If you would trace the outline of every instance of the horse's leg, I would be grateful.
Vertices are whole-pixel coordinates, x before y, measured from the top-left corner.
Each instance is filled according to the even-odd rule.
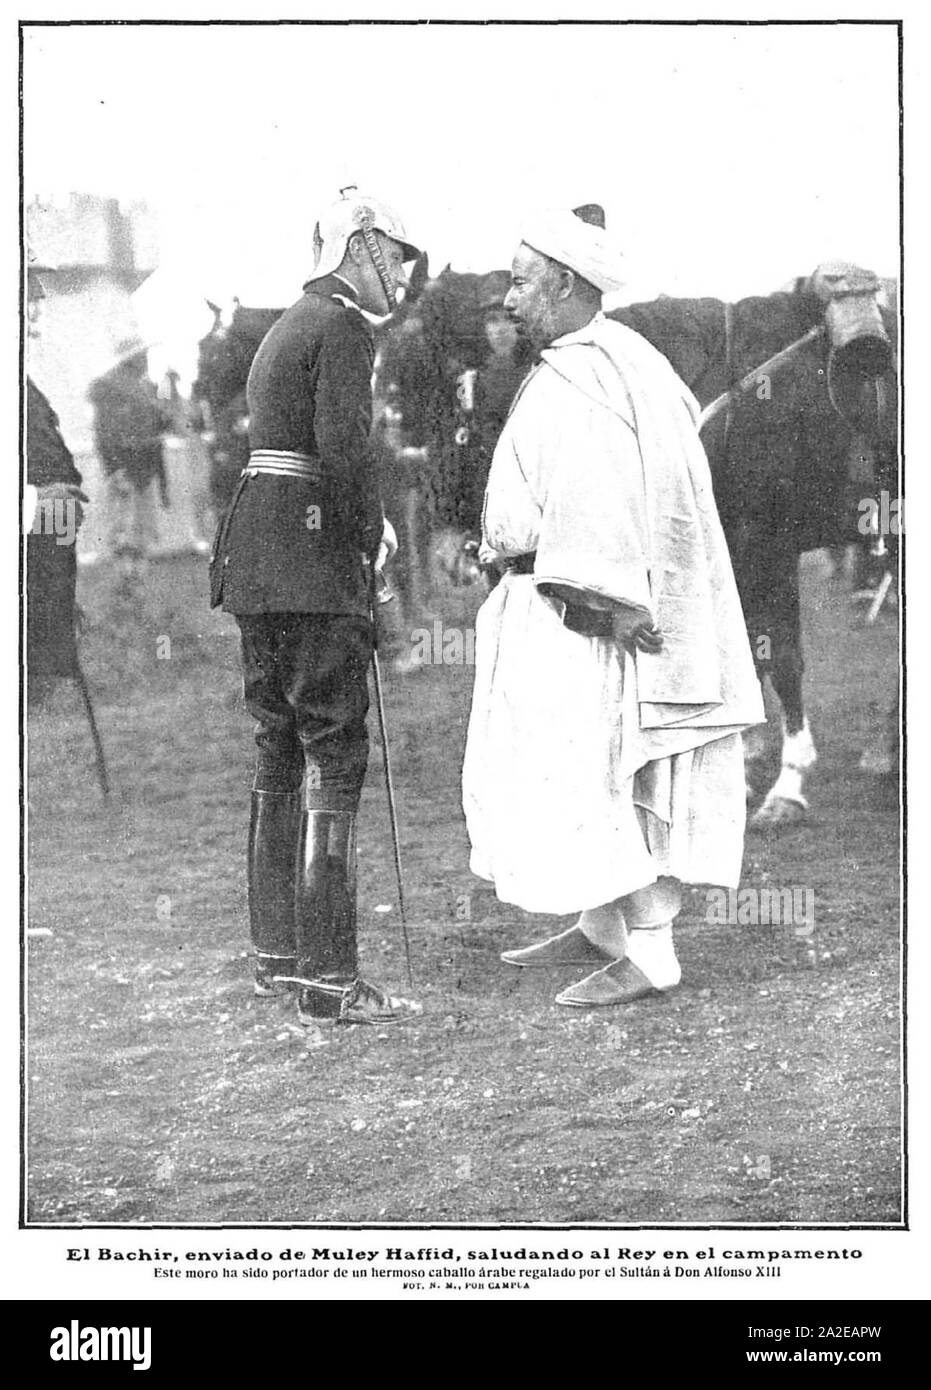
[[[756,789],[754,784],[756,771],[765,756],[767,745],[767,733],[765,724],[748,729],[743,736],[744,759],[746,771],[746,794],[748,803],[756,796]],[[760,672],[761,684],[763,678]]]
[[[770,679],[782,706],[782,749],[780,773],[751,822],[755,828],[768,828],[795,823],[804,818],[809,806],[804,793],[805,776],[818,757],[804,708],[802,686],[804,665],[802,656],[798,569],[798,556],[787,543],[779,546],[778,567],[771,575],[773,582],[769,598]]]

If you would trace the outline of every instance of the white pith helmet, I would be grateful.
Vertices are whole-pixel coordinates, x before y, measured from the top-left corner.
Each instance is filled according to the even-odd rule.
[[[309,281],[320,279],[336,271],[343,260],[349,239],[367,224],[402,245],[405,261],[415,260],[420,254],[419,249],[408,241],[405,229],[396,211],[387,204],[359,193],[353,185],[342,190],[342,196],[323,213],[314,230],[315,265]]]

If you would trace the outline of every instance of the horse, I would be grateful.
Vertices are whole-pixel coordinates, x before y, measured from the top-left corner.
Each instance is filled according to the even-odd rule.
[[[199,410],[210,461],[211,500],[218,516],[222,513],[230,501],[238,479],[248,460],[249,451],[246,385],[253,359],[264,336],[281,315],[284,309],[245,307],[237,300],[229,314],[207,301],[215,316],[211,330],[199,343],[197,377],[192,388],[192,401]]]
[[[612,311],[609,316],[637,331],[661,351],[705,407],[749,373],[753,385],[708,422],[702,432],[721,521],[726,535],[759,676],[769,680],[782,709],[781,770],[750,821],[755,829],[782,827],[803,820],[809,807],[803,784],[818,755],[803,702],[799,559],[807,551],[855,542],[875,533],[881,498],[899,498],[895,313],[883,304],[883,287],[874,275],[846,265],[824,266],[780,292],[727,305],[718,300],[664,298]],[[803,338],[807,339],[784,364],[767,373],[765,359]],[[764,748],[763,737],[751,737],[747,749],[751,781]],[[886,550],[894,563],[896,538],[887,526]]]

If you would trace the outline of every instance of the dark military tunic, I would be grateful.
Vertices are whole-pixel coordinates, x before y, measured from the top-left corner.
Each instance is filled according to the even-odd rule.
[[[368,759],[368,667],[372,651],[372,623],[363,554],[375,558],[383,532],[383,515],[371,442],[373,333],[355,303],[354,291],[336,276],[308,284],[303,298],[284,313],[263,340],[252,365],[247,390],[252,455],[264,449],[311,460],[311,476],[284,476],[247,469],[219,531],[212,564],[212,602],[235,614],[241,630],[245,702],[257,721],[255,791],[289,791],[298,788],[305,773],[305,804],[309,809],[356,810]]]
[[[361,555],[375,556],[382,535],[383,515],[370,436],[372,412],[373,331],[354,303],[354,290],[336,276],[309,283],[301,300],[288,309],[266,335],[252,365],[247,390],[251,450],[285,451],[310,457],[317,466],[312,478],[260,474],[246,479],[221,530],[214,556],[214,601],[236,615],[283,612],[369,616],[368,591]]]
[[[39,511],[33,532],[27,536],[26,663],[31,687],[44,678],[72,675],[77,661],[74,625],[75,619],[76,556],[74,543],[58,544],[62,537],[40,533],[41,515]],[[38,487],[58,482],[80,486],[82,480],[60,432],[58,418],[44,394],[27,377],[26,426],[26,482]]]

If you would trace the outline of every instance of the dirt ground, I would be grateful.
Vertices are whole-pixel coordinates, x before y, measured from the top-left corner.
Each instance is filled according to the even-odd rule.
[[[505,907],[470,876],[457,785],[473,674],[467,665],[432,666],[406,677],[388,673],[386,694],[397,786],[420,1017],[401,1026],[308,1033],[296,1024],[293,1000],[252,998],[244,865],[251,767],[251,723],[241,705],[235,624],[207,609],[203,560],[162,561],[131,582],[102,567],[81,572],[78,595],[88,617],[82,648],[115,787],[108,807],[95,784],[89,737],[76,691],[64,685],[28,726],[29,870],[27,1012],[27,1222],[45,1224],[375,1223],[551,1224],[894,1223],[902,1218],[898,788],[857,772],[859,753],[896,684],[896,616],[862,630],[845,586],[809,557],[803,570],[808,696],[820,760],[811,778],[808,823],[773,838],[747,837],[744,884],[814,889],[816,930],[810,941],[786,927],[707,925],[704,890],[691,890],[678,929],[684,984],[668,998],[578,1014],[551,1003],[566,977],[507,969],[497,952],[535,939],[558,924]],[[360,819],[360,937],[366,975],[404,994],[406,987],[378,741],[373,719],[373,752]],[[476,591],[448,592],[442,606],[446,624],[469,623]]]

